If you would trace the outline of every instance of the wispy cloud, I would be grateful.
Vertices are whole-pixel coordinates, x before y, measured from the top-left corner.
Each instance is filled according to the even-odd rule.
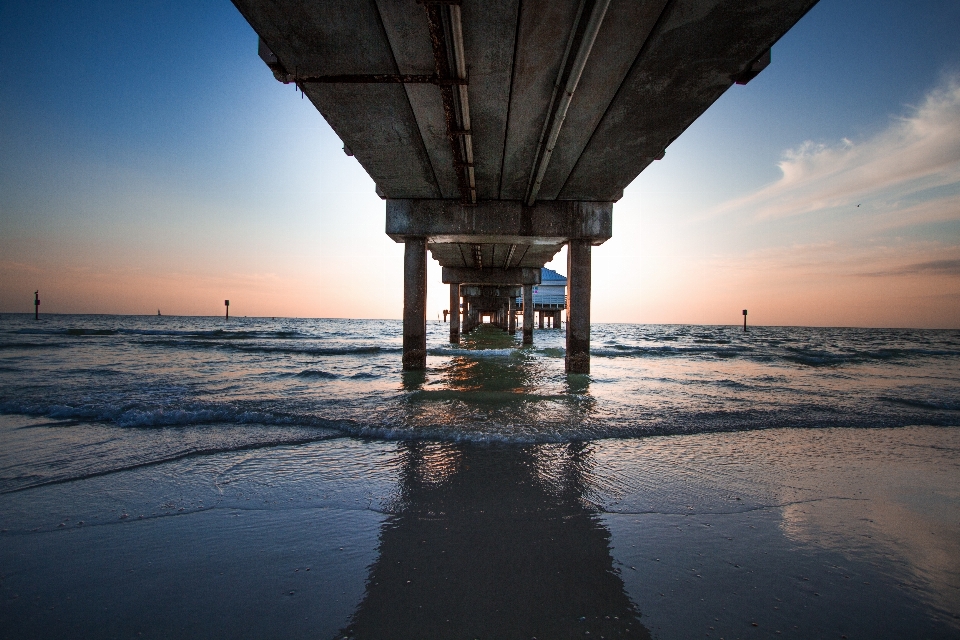
[[[935,260],[924,262],[909,264],[893,269],[861,274],[867,276],[875,276],[879,277],[892,276],[919,275],[935,275],[960,276],[960,259],[949,259],[945,260]]]
[[[952,76],[928,94],[920,105],[910,109],[908,114],[895,119],[888,127],[871,138],[860,142],[844,139],[834,144],[805,142],[796,148],[785,152],[779,164],[782,174],[779,180],[756,192],[721,205],[714,214],[746,214],[760,220],[795,216],[846,207],[853,208],[862,202],[873,201],[883,210],[903,209],[905,199],[914,201],[908,209],[921,211],[929,219],[935,208],[937,218],[960,219],[957,191],[949,187],[960,185],[960,77]],[[916,200],[924,202],[925,206],[917,208]]]

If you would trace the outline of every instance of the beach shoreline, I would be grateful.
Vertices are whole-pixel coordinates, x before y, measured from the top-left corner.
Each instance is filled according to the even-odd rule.
[[[1,637],[503,637],[658,637],[954,637],[959,630],[960,428],[910,427],[895,429],[780,429],[551,444],[491,444],[361,440],[345,437],[198,456],[0,495],[0,630]],[[7,415],[2,431],[57,429],[38,420]]]

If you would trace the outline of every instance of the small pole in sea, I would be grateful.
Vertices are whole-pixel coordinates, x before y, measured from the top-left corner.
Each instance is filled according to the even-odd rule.
[[[39,295],[38,289],[36,292],[35,290],[35,299],[34,303],[35,309],[35,320],[39,320],[39,308],[40,304]]]
[[[230,302],[229,300],[225,300],[226,316],[226,320],[229,320],[229,306]]]
[[[744,320],[744,321],[743,329],[745,333],[747,330],[747,309],[744,309],[742,312]]]

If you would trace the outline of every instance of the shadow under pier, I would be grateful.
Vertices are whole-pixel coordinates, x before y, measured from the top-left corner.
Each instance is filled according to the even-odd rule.
[[[378,559],[370,568],[365,596],[340,638],[583,638],[587,631],[594,638],[649,638],[613,564],[609,549],[610,534],[602,525],[595,510],[584,499],[583,468],[590,460],[581,444],[505,446],[421,443],[408,443],[404,446],[398,503],[394,515],[381,527]]]

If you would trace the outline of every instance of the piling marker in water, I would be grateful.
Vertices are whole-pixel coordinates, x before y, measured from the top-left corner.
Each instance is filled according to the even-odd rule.
[[[34,303],[35,309],[35,320],[39,320],[39,308],[40,304],[39,295],[38,289],[36,292],[35,290],[35,299]]]
[[[747,330],[747,309],[744,309],[742,312],[744,318],[744,322],[743,329],[745,333]]]
[[[229,320],[229,306],[230,302],[229,300],[225,300],[226,314],[226,320]]]

